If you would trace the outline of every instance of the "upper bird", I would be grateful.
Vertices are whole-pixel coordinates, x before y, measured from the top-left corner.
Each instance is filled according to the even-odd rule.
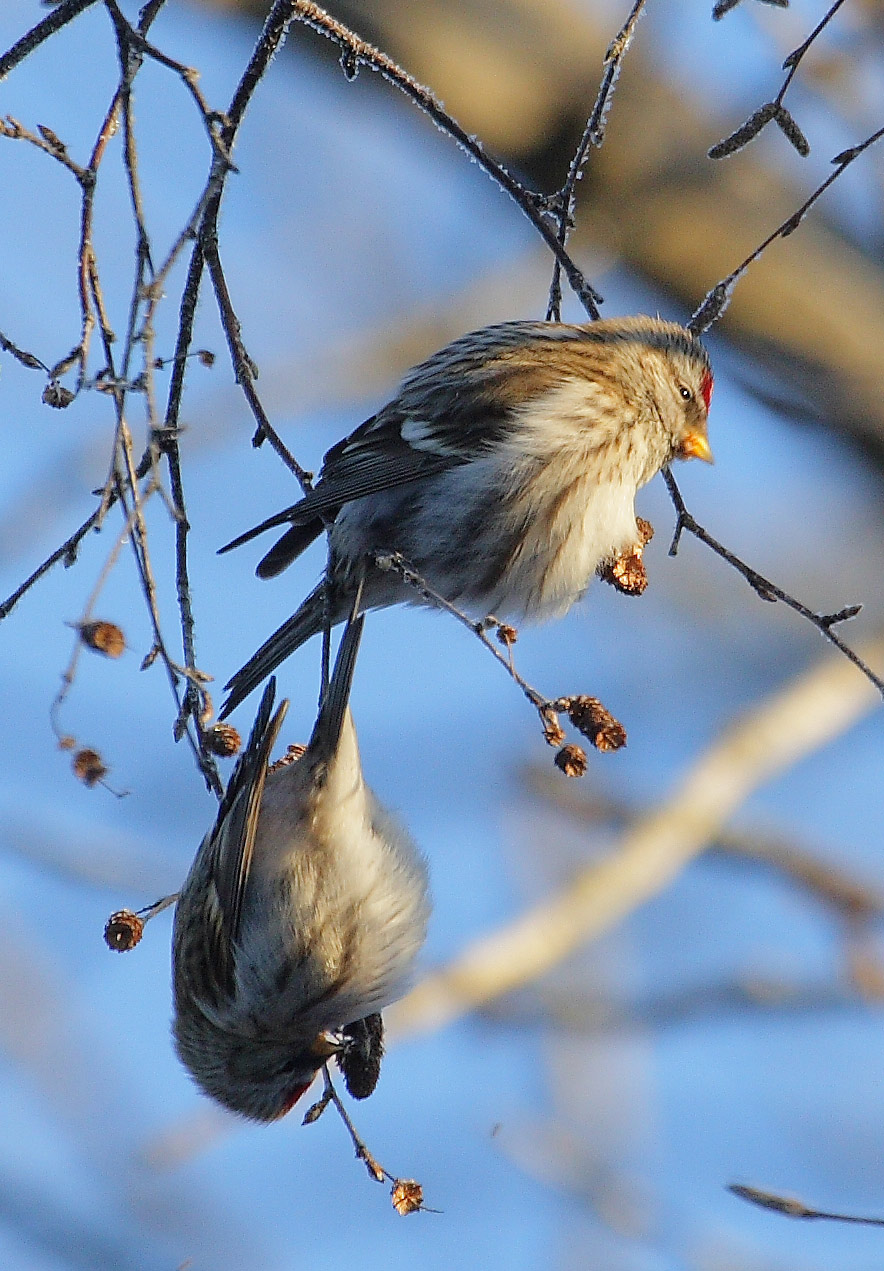
[[[365,784],[348,700],[363,618],[350,619],[309,745],[299,759],[268,772],[268,759],[287,710],[287,701],[272,715],[275,681],[267,685],[248,744],[231,778],[215,824],[203,840],[177,902],[173,935],[174,1036],[179,1057],[203,1090],[230,1109],[257,1120],[271,1120],[289,1111],[330,1056],[336,1055],[351,1094],[363,1098],[376,1084],[382,1047],[379,1011],[402,992],[425,936],[429,912],[425,862],[403,829],[388,815]]]
[[[364,570],[366,608],[421,600],[395,573],[378,569],[371,560],[375,552],[398,552],[444,597],[478,616],[540,620],[565,613],[585,591],[594,573],[634,548],[638,540],[634,504],[635,491],[675,458],[712,459],[706,424],[714,380],[706,350],[689,330],[658,318],[641,316],[574,325],[523,320],[490,326],[457,339],[409,372],[390,403],[327,452],[314,491],[220,549],[225,552],[272,528],[290,526],[257,567],[259,577],[273,577],[291,563],[327,526],[331,542],[328,596],[321,583],[230,681],[224,716],[304,641],[322,629],[327,613],[334,624],[344,619]]]

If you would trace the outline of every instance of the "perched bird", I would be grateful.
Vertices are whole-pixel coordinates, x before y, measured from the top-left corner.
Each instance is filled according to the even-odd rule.
[[[328,451],[314,491],[225,546],[225,552],[276,526],[290,526],[257,567],[259,577],[273,577],[289,564],[328,526],[330,543],[330,574],[227,684],[231,691],[221,715],[228,713],[286,657],[323,627],[327,613],[333,623],[345,619],[364,569],[366,609],[421,599],[395,572],[379,570],[372,562],[374,552],[400,552],[436,592],[478,617],[539,620],[563,614],[583,595],[593,575],[638,544],[634,499],[636,491],[674,458],[712,459],[706,432],[713,381],[708,355],[696,337],[677,324],[650,317],[632,317],[577,325],[524,321],[491,326],[459,338],[408,373],[395,397],[376,415]]]
[[[174,1037],[180,1059],[203,1091],[233,1111],[267,1122],[286,1113],[308,1088],[322,1064],[335,1055],[353,1095],[364,1098],[376,1084],[383,1043],[378,1011],[402,993],[425,937],[429,911],[426,864],[414,845],[365,785],[348,699],[364,618],[351,615],[309,745],[301,757],[268,771],[268,759],[288,708],[285,700],[273,715],[274,680],[265,691],[248,744],[230,780],[214,826],[202,841],[177,903],[173,935]]]

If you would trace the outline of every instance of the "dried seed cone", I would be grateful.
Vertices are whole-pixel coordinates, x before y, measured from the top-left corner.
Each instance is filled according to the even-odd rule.
[[[55,409],[64,409],[74,401],[75,395],[72,391],[55,381],[51,381],[43,390],[42,399],[43,403]]]
[[[548,745],[555,747],[562,745],[566,738],[566,732],[557,721],[548,721],[544,728],[544,738]]]
[[[570,698],[567,708],[568,716],[572,723],[591,743],[599,751],[606,752],[620,749],[626,744],[627,736],[625,728],[604,706],[598,699],[585,695]]]
[[[111,950],[119,952],[127,952],[136,946],[142,938],[144,927],[144,922],[137,914],[130,910],[126,909],[113,913],[108,920],[104,930],[104,938],[107,945]]]
[[[268,767],[268,775],[274,773],[283,768],[290,766],[298,761],[306,752],[308,746],[298,743],[294,743],[287,746],[285,754]]]
[[[423,1190],[421,1184],[414,1180],[396,1180],[391,1192],[391,1198],[393,1206],[399,1214],[403,1216],[420,1211],[423,1204]]]
[[[627,595],[642,595],[647,588],[648,580],[642,557],[637,552],[620,557],[602,571],[601,577],[622,594]]]
[[[226,723],[217,723],[205,731],[204,738],[207,749],[213,754],[223,758],[231,757],[239,752],[242,744],[240,735],[236,728]]]
[[[646,546],[653,538],[655,533],[653,525],[643,517],[636,517],[636,525],[642,547]]]
[[[90,788],[102,780],[108,774],[108,769],[103,762],[99,752],[91,748],[81,748],[74,755],[72,765],[75,776]]]
[[[567,777],[581,777],[586,773],[588,766],[587,756],[582,747],[571,743],[562,747],[555,756],[555,764]]]
[[[78,628],[82,642],[92,649],[114,659],[119,658],[125,650],[126,646],[124,633],[118,625],[108,621],[99,620],[80,624]]]

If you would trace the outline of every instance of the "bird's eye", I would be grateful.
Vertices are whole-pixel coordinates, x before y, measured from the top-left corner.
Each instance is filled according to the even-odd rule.
[[[693,394],[689,387],[680,384],[679,391],[681,396],[685,401],[689,401],[693,399]]]

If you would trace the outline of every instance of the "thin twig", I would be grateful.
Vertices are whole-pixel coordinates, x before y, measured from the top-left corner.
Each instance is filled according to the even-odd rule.
[[[669,554],[676,556],[682,532],[687,531],[709,547],[742,575],[760,598],[770,602],[780,601],[806,619],[832,644],[859,669],[884,697],[884,679],[872,670],[868,665],[834,630],[835,625],[853,618],[860,612],[861,605],[850,605],[832,613],[818,613],[782,589],[748,565],[711,535],[688,511],[680,491],[670,470],[665,467],[663,475],[677,513],[677,521]]]
[[[801,206],[774,230],[729,274],[718,282],[707,294],[687,324],[689,330],[698,335],[702,334],[721,318],[728,306],[736,284],[746,271],[767,249],[777,239],[787,237],[797,229],[806,214],[829,188],[858,157],[884,137],[884,126],[868,136],[864,141],[839,153],[831,161],[837,169],[817,187]]]
[[[69,663],[62,675],[62,685],[50,708],[50,719],[57,737],[62,737],[62,731],[58,725],[58,713],[74,683],[77,666],[84,645],[79,631],[91,618],[100,595],[105,586],[122,549],[134,525],[134,511],[124,524],[100,571],[92,590],[82,609],[80,617],[76,624],[77,634]],[[143,497],[145,501],[157,489],[155,485],[145,490]]]
[[[815,41],[834,17],[845,0],[835,0],[831,7],[804,41],[786,57],[782,66],[788,73],[775,99],[778,104],[782,104],[783,99],[795,75],[802,60]]]
[[[223,162],[230,163],[228,148],[222,138],[219,127],[224,121],[210,108],[198,86],[199,74],[195,69],[187,66],[159,50],[146,39],[143,32],[132,27],[125,18],[115,0],[103,0],[116,30],[118,38],[127,48],[152,59],[178,75],[195,102],[215,154]]]
[[[220,782],[214,762],[205,762],[201,743],[194,738],[186,724],[188,709],[179,694],[178,681],[181,676],[205,699],[205,675],[192,667],[183,667],[173,661],[168,652],[162,631],[156,593],[156,586],[149,551],[146,526],[143,518],[129,430],[122,412],[122,397],[118,401],[120,442],[124,465],[125,478],[121,475],[119,479],[118,496],[122,506],[126,509],[130,493],[133,500],[133,526],[130,540],[137,571],[153,629],[154,639],[154,652],[163,662],[178,711],[175,727],[175,737],[186,736],[199,766],[210,787],[220,795]]]
[[[89,170],[80,165],[70,156],[64,143],[45,126],[41,126],[39,136],[27,128],[10,114],[0,119],[0,135],[10,139],[17,139],[25,141],[57,161],[71,173],[81,186],[92,178]]]
[[[49,374],[49,369],[41,359],[32,353],[22,349],[0,331],[0,349],[10,354],[22,365],[30,369],[40,369]]]
[[[385,53],[367,42],[311,0],[289,0],[292,16],[342,46],[347,59],[347,67],[353,75],[361,64],[382,75],[401,91],[445,133],[455,140],[514,201],[544,240],[567,277],[569,283],[591,319],[597,319],[602,298],[587,281],[562,244],[549,219],[548,198],[528,190],[501,164],[490,156],[479,139],[467,133],[445,109],[433,93],[410,75]]]
[[[64,0],[54,10],[23,36],[5,53],[0,58],[0,83],[4,80],[12,69],[32,53],[47,39],[55,34],[85,10],[95,4],[98,0]]]
[[[352,1141],[357,1159],[363,1162],[371,1178],[378,1182],[383,1183],[385,1179],[394,1183],[396,1178],[377,1161],[357,1131],[332,1081],[327,1062],[323,1067],[324,1091],[321,1100],[308,1111],[305,1119],[315,1120],[329,1103],[333,1104]]]
[[[272,426],[254,387],[257,369],[247,352],[241,336],[241,328],[230,296],[218,251],[216,223],[214,215],[210,222],[204,225],[200,235],[200,243],[213,286],[237,381],[257,422],[258,427],[252,443],[257,446],[266,439],[296,478],[305,494],[311,490],[311,474],[301,467]]]
[[[65,567],[69,567],[75,563],[79,546],[85,536],[99,525],[103,508],[99,506],[78,528],[78,529],[45,559],[0,605],[0,621],[7,617],[16,605],[39,580],[59,561],[64,561]]]
[[[754,1187],[740,1184],[729,1184],[727,1189],[736,1196],[759,1207],[773,1211],[785,1216],[801,1219],[820,1219],[845,1223],[884,1227],[884,1218],[853,1215],[821,1210],[809,1207],[799,1200],[774,1193]]]
[[[427,582],[405,559],[401,553],[380,553],[375,553],[375,564],[383,571],[389,570],[395,573],[427,602],[449,614],[472,633],[504,668],[532,705],[540,712],[552,705],[552,700],[545,697],[524,679],[515,668],[511,657],[506,656],[491,642],[486,633],[489,627],[505,625],[492,618],[477,622],[431,587]]]
[[[558,203],[558,241],[564,250],[574,219],[577,188],[591,147],[600,147],[604,141],[606,119],[625,55],[631,43],[635,28],[647,0],[636,0],[623,26],[609,46],[605,56],[603,76],[597,97],[580,141],[571,160],[567,177],[560,191],[550,200],[550,204]],[[546,316],[548,321],[560,321],[562,296],[561,287],[561,263],[555,259]]]
[[[310,1107],[303,1120],[304,1125],[311,1124],[317,1120],[329,1105],[333,1104],[350,1137],[357,1158],[365,1164],[368,1174],[374,1181],[382,1183],[386,1180],[392,1184],[391,1198],[394,1206],[401,1215],[419,1211],[434,1213],[440,1212],[423,1205],[423,1188],[413,1180],[405,1180],[397,1178],[378,1162],[357,1131],[332,1081],[327,1062],[323,1067],[324,1090],[320,1099]]]
[[[190,527],[187,517],[178,441],[178,422],[184,379],[187,351],[192,341],[194,321],[202,272],[202,265],[198,253],[194,253],[182,296],[175,354],[162,435],[155,430],[154,437],[166,458],[170,477],[170,489],[176,512],[176,586],[185,664],[189,671],[196,671],[195,629],[187,559],[187,540]],[[193,718],[201,759],[201,768],[210,786],[220,799],[222,787],[215,762],[205,743],[204,730],[200,724],[201,698],[192,678],[188,678],[183,707]]]
[[[602,751],[618,749],[626,742],[625,730],[597,699],[581,696],[546,697],[525,680],[515,667],[512,649],[517,634],[514,628],[490,615],[478,622],[435,590],[400,553],[376,552],[373,561],[380,570],[394,572],[427,602],[452,616],[478,639],[504,669],[538,713],[545,741],[556,748],[566,739],[558,716],[565,711],[579,731]],[[604,722],[604,730],[581,722],[580,712],[574,713],[572,707],[591,702],[601,711],[595,723]],[[505,655],[489,638],[486,632],[495,629],[508,650]],[[585,754],[580,750],[582,769],[568,774],[581,776],[585,768]],[[557,757],[557,763],[566,763],[567,746]],[[580,748],[571,747],[572,753]]]

